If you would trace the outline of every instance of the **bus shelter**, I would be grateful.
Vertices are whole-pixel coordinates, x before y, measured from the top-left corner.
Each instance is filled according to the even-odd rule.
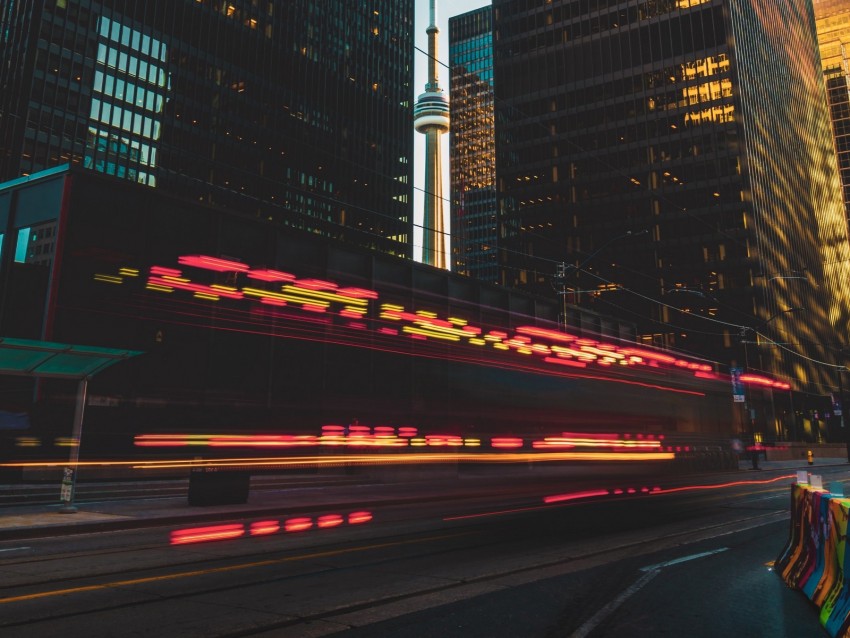
[[[143,353],[137,351],[5,337],[0,337],[0,376],[23,376],[35,378],[52,378],[76,381],[77,387],[69,462],[63,474],[61,491],[62,513],[75,513],[74,494],[88,382],[95,375],[113,365]]]

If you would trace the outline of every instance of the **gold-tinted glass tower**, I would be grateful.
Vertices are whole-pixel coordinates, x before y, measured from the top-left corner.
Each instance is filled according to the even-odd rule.
[[[492,8],[487,6],[449,19],[450,96],[452,111],[452,133],[450,142],[452,271],[494,283],[499,283],[498,242],[496,196],[495,135],[492,39]]]
[[[821,56],[834,134],[846,215],[850,218],[850,60],[848,60],[850,43],[850,4],[845,0],[813,0]]]
[[[426,136],[425,192],[424,203],[423,240],[422,262],[445,269],[447,265],[445,243],[445,226],[443,218],[442,165],[441,140],[442,134],[448,132],[450,120],[448,99],[438,84],[437,61],[438,46],[437,41],[439,30],[436,24],[435,0],[430,0],[430,23],[427,29],[428,39],[428,81],[425,88],[425,92],[418,97],[414,110],[414,121],[415,129]]]

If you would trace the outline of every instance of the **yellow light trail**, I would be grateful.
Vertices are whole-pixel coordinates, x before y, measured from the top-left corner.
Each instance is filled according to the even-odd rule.
[[[314,300],[318,299],[330,302],[338,302],[362,306],[368,305],[368,300],[363,299],[356,297],[351,297],[335,292],[330,292],[310,289],[292,285],[285,285],[281,287],[284,292],[300,296]]]
[[[431,330],[420,329],[410,326],[403,326],[402,331],[406,333],[413,334],[456,342],[460,341],[460,337],[449,334],[445,334]]]
[[[456,462],[473,463],[516,463],[572,461],[598,461],[602,462],[619,461],[631,462],[644,461],[671,460],[676,456],[671,452],[562,452],[521,452],[515,453],[497,452],[432,452],[388,454],[343,454],[330,456],[250,457],[211,459],[168,459],[144,461],[80,461],[78,467],[130,467],[134,469],[167,469],[201,467],[254,467],[307,465],[316,466],[335,466],[346,463],[351,464],[389,465],[408,464],[435,464]],[[0,463],[0,467],[53,468],[66,467],[67,461],[51,462],[32,462]],[[412,440],[411,445],[417,444]]]
[[[249,287],[244,287],[242,290],[243,294],[250,296],[264,298],[270,298],[280,300],[289,300],[291,297],[271,291]]]

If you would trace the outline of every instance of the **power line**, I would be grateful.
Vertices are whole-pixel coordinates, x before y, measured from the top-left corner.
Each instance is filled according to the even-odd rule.
[[[685,213],[687,216],[715,232],[717,232],[727,239],[741,246],[747,245],[736,237],[727,233],[725,230],[707,222],[687,209],[672,201],[661,190],[656,190],[652,192],[658,200],[669,204],[680,213]],[[589,159],[600,164],[629,182],[633,182],[637,179],[632,175],[630,175],[614,165],[607,162],[599,155],[589,151],[570,138],[558,138],[568,144],[580,153],[586,153]],[[552,131],[540,121],[536,121],[531,115],[514,105],[505,105],[502,99],[497,97],[494,91],[493,102],[503,104],[508,112],[512,111],[521,115],[529,125],[538,127],[545,132],[547,137],[552,137]],[[449,71],[451,76],[452,66],[435,58],[421,48],[414,46],[414,50],[424,55]]]

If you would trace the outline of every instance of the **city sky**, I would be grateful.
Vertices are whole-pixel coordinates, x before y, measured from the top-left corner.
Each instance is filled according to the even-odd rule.
[[[448,95],[449,87],[449,73],[446,67],[448,63],[448,21],[450,17],[468,12],[491,4],[490,0],[437,0],[436,11],[439,30],[438,58],[441,63],[438,67],[438,77],[440,86]],[[428,47],[426,29],[430,21],[430,0],[415,0],[415,44],[418,49],[414,51],[414,98],[423,93],[427,77],[427,57],[425,53]],[[414,182],[414,259],[421,261],[422,233],[422,218],[424,203],[424,135],[414,132],[415,140]],[[448,135],[443,135],[443,153],[444,166],[443,185],[443,196],[448,200],[450,193],[448,167],[449,156]],[[450,229],[449,218],[450,208],[447,200],[444,204],[445,229]]]

